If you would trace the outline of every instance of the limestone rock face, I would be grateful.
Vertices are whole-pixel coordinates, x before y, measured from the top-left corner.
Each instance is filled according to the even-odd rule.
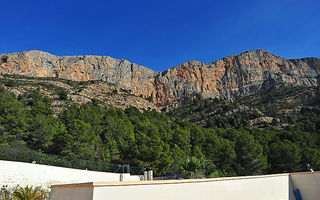
[[[157,72],[147,68],[125,60],[116,59],[106,56],[55,56],[45,52],[39,51],[30,51],[19,53],[4,54],[0,55],[0,73],[5,74],[17,74],[36,77],[56,77],[78,81],[101,80],[114,84],[119,87],[131,91],[134,95],[150,98],[157,107],[162,108],[181,104],[184,98],[194,94],[198,94],[205,98],[232,98],[237,96],[248,95],[261,91],[289,86],[319,86],[320,80],[320,58],[313,58],[293,59],[289,60],[276,56],[264,50],[254,50],[245,52],[240,54],[226,57],[214,62],[206,64],[196,61],[190,61],[167,70],[163,73]]]
[[[54,77],[76,81],[102,80],[116,85],[128,90],[133,90],[137,94],[145,96],[150,96],[153,86],[153,80],[155,75],[160,73],[147,68],[122,59],[116,59],[106,56],[57,56],[41,51],[26,51],[28,52],[6,54],[0,55],[0,73],[5,74],[16,74],[37,77]]]
[[[168,106],[184,97],[196,92],[205,98],[211,97],[224,98],[232,98],[238,96],[253,94],[257,92],[275,88],[279,88],[289,86],[318,86],[320,81],[320,59],[316,58],[309,58],[288,60],[271,54],[264,50],[255,50],[223,58],[213,63],[205,64],[194,61],[188,62],[173,68],[166,71],[157,79],[160,86],[155,99],[159,106]]]

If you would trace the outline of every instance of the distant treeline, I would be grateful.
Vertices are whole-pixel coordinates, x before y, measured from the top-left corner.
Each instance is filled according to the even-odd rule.
[[[319,135],[318,130],[306,132],[299,128],[292,128],[288,130],[260,129],[244,127],[240,128],[208,128],[175,118],[170,119],[166,114],[155,111],[147,111],[141,112],[137,109],[132,107],[125,110],[109,107],[103,108],[95,103],[80,105],[69,103],[58,116],[54,115],[51,104],[53,100],[40,94],[36,91],[31,91],[17,97],[0,87],[0,145],[23,149],[30,149],[45,153],[74,158],[84,159],[119,164],[129,164],[133,166],[142,166],[153,169],[156,176],[177,174],[185,178],[193,178],[259,174],[304,171],[308,170],[308,164],[315,170],[320,170],[320,162]],[[314,117],[319,117],[319,113],[307,112]]]

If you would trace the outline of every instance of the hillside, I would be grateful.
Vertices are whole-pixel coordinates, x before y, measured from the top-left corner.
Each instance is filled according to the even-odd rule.
[[[57,114],[65,107],[73,103],[81,104],[94,103],[103,106],[111,106],[123,109],[133,106],[143,110],[154,109],[160,111],[150,100],[143,97],[134,95],[132,92],[118,87],[116,85],[101,81],[84,81],[80,82],[57,78],[37,77],[33,77],[18,75],[11,75],[5,74],[0,76],[0,84],[9,91],[13,93],[17,96],[22,96],[26,93],[36,91],[43,95],[50,97],[54,100],[51,105],[53,110]]]
[[[80,105],[71,103],[67,106],[63,107],[59,114],[54,113],[51,105],[56,100],[42,95],[37,91],[33,91],[17,96],[0,87],[0,146],[13,148],[26,153],[18,156],[23,160],[30,160],[28,152],[32,150],[47,154],[54,154],[69,159],[84,159],[92,161],[102,161],[109,164],[128,164],[132,166],[141,166],[153,169],[156,176],[177,174],[185,178],[196,178],[261,174],[303,171],[307,171],[309,164],[315,171],[320,169],[319,127],[320,114],[319,109],[307,109],[300,113],[304,118],[306,126],[300,126],[290,122],[291,129],[276,129],[270,128],[260,129],[247,127],[243,128],[211,128],[195,125],[187,121],[171,118],[165,114],[154,110],[141,112],[133,106],[124,110],[110,107],[104,108],[94,103],[89,103]],[[0,159],[13,159],[14,155],[0,154]],[[209,125],[213,127],[220,127],[219,123],[215,122]]]
[[[271,88],[279,88],[297,86],[319,86],[320,64],[320,59],[316,58],[293,59],[289,60],[274,55],[264,50],[254,50],[231,56],[226,57],[214,62],[206,64],[196,61],[190,61],[167,70],[161,73],[122,59],[116,59],[106,56],[55,56],[46,52],[36,51],[29,51],[20,53],[0,54],[0,74],[23,75],[33,77],[53,77],[75,81],[85,81],[98,80],[113,84],[118,87],[126,90],[137,96],[150,99],[159,109],[169,108],[173,108],[184,104],[184,99],[194,94],[198,94],[204,98],[234,98],[240,96],[255,94],[260,91],[265,91]]]
[[[307,87],[301,86],[299,87],[295,87],[282,89],[270,90],[265,92],[261,92],[253,95],[240,97],[233,99],[226,99],[222,100],[216,99],[203,99],[199,96],[190,97],[188,103],[167,113],[174,120],[183,119],[204,127],[211,128],[239,128],[252,127],[265,129],[270,128],[281,130],[296,127],[308,132],[315,132],[316,130],[320,130],[320,122],[318,116],[320,112],[320,87]]]

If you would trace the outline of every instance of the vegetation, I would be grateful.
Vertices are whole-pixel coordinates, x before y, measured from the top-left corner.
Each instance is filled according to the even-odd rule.
[[[12,191],[8,190],[10,189],[5,188],[1,188],[0,193],[0,195],[1,199],[8,200],[45,200],[49,199],[49,191],[42,189],[42,187],[40,186],[35,187],[31,186],[26,186],[24,187],[18,186]]]
[[[62,111],[59,115],[55,116],[51,108],[52,99],[42,96],[36,91],[31,91],[17,97],[0,87],[0,145],[15,148],[29,149],[48,154],[53,154],[73,159],[82,159],[135,166],[142,166],[153,169],[156,176],[179,174],[185,178],[217,177],[222,176],[246,175],[300,171],[306,171],[308,163],[315,170],[320,170],[320,144],[319,133],[320,112],[316,99],[318,94],[316,88],[309,89],[316,93],[307,105],[300,103],[301,109],[294,111],[290,114],[283,114],[270,110],[280,98],[273,95],[269,101],[260,95],[249,97],[253,99],[240,99],[236,101],[210,100],[195,99],[186,107],[170,112],[170,118],[167,114],[148,110],[141,112],[137,109],[132,107],[122,110],[110,107],[103,108],[95,103],[82,105],[71,104]],[[249,120],[262,116],[270,116],[278,119],[269,124],[261,124],[257,127],[250,125]],[[192,122],[180,120],[184,117]],[[246,104],[248,108],[242,109]]]
[[[320,107],[320,87],[294,87],[292,88],[286,88],[283,90],[274,90],[240,98],[234,100],[214,99],[202,99],[199,95],[195,95],[188,100],[186,100],[187,104],[169,112],[168,115],[174,120],[181,119],[185,119],[195,124],[208,128],[248,128],[255,127],[262,128],[285,129],[289,130],[294,127],[307,132],[316,132],[320,127],[319,119],[316,117],[319,115]],[[271,117],[270,121],[264,120],[262,119],[266,117]]]
[[[14,199],[21,200],[43,200],[48,199],[48,193],[50,192],[42,190],[40,186],[33,188],[33,186],[27,186],[25,187],[18,187],[13,193]]]
[[[139,175],[143,174],[143,167],[131,167],[127,165],[112,164],[108,163],[95,161],[91,160],[77,159],[67,158],[60,156],[52,155],[33,150],[30,150],[26,148],[22,149],[17,149],[8,147],[4,147],[0,146],[0,159],[3,160],[15,161],[26,162],[30,162],[28,163],[34,162],[40,164],[56,166],[79,169],[84,169],[96,171],[111,172],[129,172],[135,175]]]

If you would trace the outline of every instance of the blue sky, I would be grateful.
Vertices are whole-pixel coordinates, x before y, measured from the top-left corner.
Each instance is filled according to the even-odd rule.
[[[320,2],[316,0],[267,0],[262,1],[238,0],[220,1],[210,0],[163,0],[159,1],[145,0],[107,0],[103,1],[93,0],[88,1],[78,0],[31,0],[25,1],[8,0],[1,1],[0,20],[0,53],[17,52],[36,49],[46,51],[56,55],[106,55],[117,58],[123,58],[161,72],[166,69],[190,60],[198,60],[206,63],[214,61],[222,57],[255,49],[265,49],[274,54],[287,58],[320,57]]]

